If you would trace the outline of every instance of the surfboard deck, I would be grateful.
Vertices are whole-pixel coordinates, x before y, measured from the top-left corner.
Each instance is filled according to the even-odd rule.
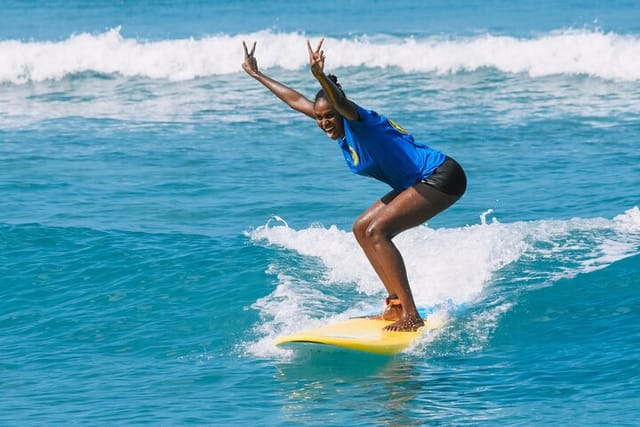
[[[425,319],[425,325],[415,332],[407,332],[385,331],[384,327],[394,322],[371,319],[366,317],[354,318],[299,332],[295,334],[280,337],[274,341],[276,345],[285,348],[298,349],[312,345],[327,346],[338,349],[344,349],[383,355],[394,355],[408,348],[410,344],[420,337],[425,331],[441,328],[445,323],[441,320],[430,316]]]

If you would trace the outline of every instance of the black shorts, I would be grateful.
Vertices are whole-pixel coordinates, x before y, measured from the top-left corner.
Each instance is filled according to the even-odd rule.
[[[461,197],[464,193],[466,189],[467,181],[465,173],[461,166],[452,158],[446,155],[445,161],[433,172],[433,174],[419,181],[447,194]]]

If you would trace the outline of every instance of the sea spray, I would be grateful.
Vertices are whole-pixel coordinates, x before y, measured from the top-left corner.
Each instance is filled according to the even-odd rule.
[[[349,67],[396,68],[405,73],[448,73],[471,72],[485,68],[493,68],[505,73],[525,73],[532,77],[556,75],[587,75],[604,79],[627,81],[640,81],[640,40],[637,36],[592,30],[559,30],[529,38],[488,34],[470,37],[432,36],[419,38],[378,35],[374,37],[326,38],[324,45],[331,68]],[[58,80],[74,74],[89,73],[181,81],[207,76],[239,73],[242,60],[242,41],[258,41],[257,55],[261,68],[300,69],[308,65],[305,42],[318,36],[301,33],[280,33],[269,30],[235,35],[219,34],[199,38],[152,40],[122,37],[120,26],[99,34],[79,33],[60,41],[30,41],[8,40],[0,41],[0,82],[19,84],[31,81]]]

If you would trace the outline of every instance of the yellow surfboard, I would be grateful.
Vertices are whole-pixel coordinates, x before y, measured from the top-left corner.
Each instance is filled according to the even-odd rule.
[[[415,332],[404,332],[386,331],[382,328],[394,322],[390,321],[369,319],[365,317],[351,319],[304,331],[291,335],[279,337],[274,343],[278,346],[295,349],[301,344],[314,344],[383,355],[394,355],[408,348],[410,344],[420,337],[425,331],[441,328],[444,324],[443,320],[430,316],[425,319],[425,325]]]

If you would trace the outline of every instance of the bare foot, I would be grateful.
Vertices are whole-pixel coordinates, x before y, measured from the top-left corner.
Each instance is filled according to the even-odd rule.
[[[415,316],[403,317],[391,324],[385,327],[384,330],[391,331],[400,332],[404,332],[415,331],[424,326],[424,322],[420,316],[416,314]]]

